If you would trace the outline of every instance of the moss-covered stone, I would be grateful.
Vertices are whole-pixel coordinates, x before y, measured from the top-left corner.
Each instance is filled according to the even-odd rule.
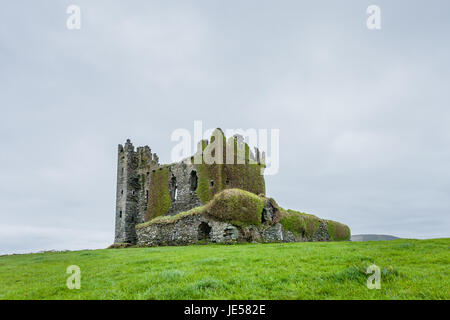
[[[227,189],[215,195],[211,202],[206,205],[206,214],[221,221],[225,221],[238,226],[252,225],[261,226],[261,215],[266,202],[265,198],[256,195],[250,192],[239,189]]]
[[[175,223],[181,219],[188,216],[201,214],[205,212],[205,206],[200,206],[184,212],[181,212],[173,216],[159,216],[149,221],[136,225],[136,229],[139,229],[144,228],[150,225],[157,224],[168,224]]]
[[[166,166],[155,170],[151,172],[150,186],[149,191],[148,206],[145,220],[148,221],[159,216],[165,215],[169,211],[171,204],[170,194],[169,189],[169,168]]]
[[[318,228],[321,220],[316,216],[291,210],[284,210],[283,208],[280,222],[285,230],[290,231],[296,236],[300,236],[304,238],[311,239]]]
[[[330,235],[330,239],[333,241],[342,241],[349,240],[351,236],[350,228],[348,226],[338,222],[330,220],[327,220],[327,226],[328,234]]]
[[[331,241],[341,241],[350,239],[350,228],[342,223],[330,220],[321,219],[314,215],[299,212],[292,210],[286,210],[282,209],[282,217],[280,221],[284,229],[293,233],[294,235],[299,236],[308,240],[313,240],[313,237],[320,225],[326,226],[327,232]]]

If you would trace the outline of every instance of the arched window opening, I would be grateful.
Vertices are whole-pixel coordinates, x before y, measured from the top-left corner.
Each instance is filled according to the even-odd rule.
[[[177,180],[175,176],[173,175],[172,175],[170,183],[170,188],[171,200],[176,202],[178,194],[177,189]]]

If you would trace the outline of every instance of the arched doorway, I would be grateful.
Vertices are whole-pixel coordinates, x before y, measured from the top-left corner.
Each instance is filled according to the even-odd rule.
[[[199,241],[203,240],[207,241],[210,240],[211,226],[209,226],[209,224],[205,222],[201,222],[198,228],[198,239]]]

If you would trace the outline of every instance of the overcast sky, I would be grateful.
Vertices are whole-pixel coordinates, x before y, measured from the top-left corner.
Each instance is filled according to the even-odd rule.
[[[149,145],[163,163],[170,161],[170,152],[175,143],[170,141],[170,134],[177,128],[193,129],[193,120],[202,120],[205,128],[280,128],[280,173],[266,178],[267,193],[285,208],[295,209],[349,224],[353,234],[374,233],[416,238],[449,237],[450,223],[450,1],[273,1],[252,0],[154,1],[73,0],[69,1],[14,1],[2,2],[0,14],[0,133],[2,140],[0,164],[0,253],[25,252],[53,249],[105,248],[113,242],[117,145],[130,138],[135,146]],[[68,30],[66,9],[71,3],[81,7],[81,30]],[[381,30],[368,30],[366,9],[371,3],[381,7]]]

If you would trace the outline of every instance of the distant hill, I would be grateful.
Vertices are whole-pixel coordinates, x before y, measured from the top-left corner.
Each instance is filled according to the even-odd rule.
[[[359,235],[352,235],[350,240],[353,241],[379,241],[390,240],[401,239],[399,238],[394,236],[388,235],[367,234],[361,234]]]

